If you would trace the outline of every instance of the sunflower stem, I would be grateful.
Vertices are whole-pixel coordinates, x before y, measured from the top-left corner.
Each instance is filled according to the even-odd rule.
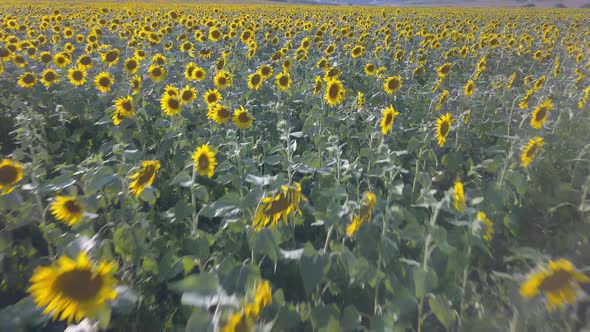
[[[331,225],[328,231],[325,242],[323,249],[323,253],[325,254],[328,248],[330,238],[334,228],[334,225]]]
[[[198,229],[198,214],[196,211],[196,199],[195,190],[196,174],[197,174],[196,170],[196,166],[193,164],[192,178],[191,181],[191,196],[192,216],[193,234],[196,234]]]

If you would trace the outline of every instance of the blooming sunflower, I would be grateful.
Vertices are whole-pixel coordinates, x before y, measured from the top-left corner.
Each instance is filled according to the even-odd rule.
[[[85,84],[87,80],[86,79],[86,72],[83,68],[79,67],[74,67],[76,68],[70,68],[68,71],[68,78],[70,83],[75,86],[81,86]]]
[[[224,327],[219,331],[224,332],[253,332],[255,329],[255,321],[253,317],[250,317],[241,311],[235,313],[231,315],[228,321]]]
[[[199,147],[195,151],[192,156],[194,163],[195,170],[202,176],[208,176],[210,179],[214,174],[215,168],[217,164],[215,157],[215,153],[211,150],[208,144],[204,144]]]
[[[438,146],[443,147],[446,142],[447,137],[450,132],[451,126],[452,121],[450,112],[445,114],[446,115],[441,115],[436,121],[436,137],[438,140]]]
[[[440,78],[444,78],[445,77],[450,73],[452,66],[452,64],[450,63],[445,63],[443,64],[437,68],[437,73]]]
[[[529,299],[534,297],[541,292],[546,298],[546,307],[548,311],[552,311],[557,307],[563,307],[567,304],[573,305],[581,291],[580,283],[589,283],[590,279],[582,273],[578,272],[570,261],[565,259],[560,259],[555,261],[549,260],[548,266],[544,266],[528,275],[526,279],[520,286],[519,292],[523,298]]]
[[[130,95],[125,97],[121,97],[116,100],[115,103],[116,112],[118,112],[125,117],[129,117],[133,116],[135,112],[134,108],[133,99]]]
[[[145,188],[152,185],[158,170],[160,169],[161,165],[158,160],[145,160],[147,161],[142,161],[142,165],[140,170],[133,174],[130,178],[132,181],[129,187],[130,192],[137,197],[139,197]]]
[[[258,71],[261,75],[263,79],[267,79],[271,77],[273,73],[273,68],[269,65],[263,65],[259,67]]]
[[[231,87],[233,83],[233,75],[228,72],[224,70],[222,70],[217,73],[214,78],[214,82],[215,86],[219,89],[223,89],[229,87]]]
[[[367,76],[374,76],[376,72],[376,66],[372,63],[367,63],[366,65],[365,63],[364,71]]]
[[[372,218],[375,207],[377,202],[375,194],[371,192],[363,192],[363,202],[359,211],[353,218],[352,222],[348,226],[347,224],[346,233],[348,237],[352,237],[360,228],[364,222],[368,221]]]
[[[47,69],[41,73],[41,82],[44,86],[48,87],[59,82],[59,78],[57,73],[55,70],[51,69]]]
[[[460,213],[464,213],[464,210],[466,206],[465,199],[464,189],[463,184],[460,180],[461,179],[456,179],[455,182],[453,189],[453,200],[455,209],[457,209]]]
[[[152,65],[148,68],[148,72],[150,77],[154,82],[158,82],[162,80],[166,77],[167,72],[165,67],[158,65]]]
[[[143,81],[141,77],[137,75],[136,75],[129,81],[130,85],[133,89],[133,94],[138,94],[141,88],[142,83]]]
[[[199,67],[197,67],[193,70],[191,78],[194,80],[201,81],[206,78],[206,72],[203,68]]]
[[[233,116],[232,120],[235,125],[240,129],[245,129],[249,128],[252,124],[254,118],[251,116],[249,112],[245,110],[243,106],[241,106],[235,110]]]
[[[288,72],[284,71],[276,75],[276,84],[280,91],[286,91],[291,87],[292,81],[290,75]]]
[[[164,90],[164,95],[175,96],[179,96],[179,92],[178,88],[171,85],[167,85]]]
[[[23,169],[22,165],[18,162],[10,159],[2,159],[0,162],[0,193],[3,195],[7,194],[13,191],[15,184],[22,180],[23,176]]]
[[[293,186],[282,185],[280,192],[273,196],[265,197],[260,201],[253,220],[254,229],[258,232],[268,225],[273,228],[277,225],[279,220],[282,219],[286,225],[289,217],[293,211],[301,215],[300,202],[308,200],[301,193],[301,185],[295,181]]]
[[[538,129],[542,128],[542,127],[548,118],[549,111],[554,110],[554,106],[551,99],[548,99],[543,102],[535,107],[533,111],[532,116],[530,122],[531,127]]]
[[[314,87],[313,94],[316,95],[320,93],[323,87],[323,82],[322,78],[318,75],[317,77],[316,75]]]
[[[105,52],[101,53],[101,61],[106,62],[108,65],[110,67],[118,63],[119,59],[120,51],[117,49],[112,49]]]
[[[50,206],[50,210],[53,216],[58,220],[64,223],[69,226],[73,226],[81,221],[84,215],[84,208],[82,203],[77,197],[73,196],[57,196]]]
[[[538,136],[530,139],[523,151],[521,155],[521,167],[528,168],[532,162],[539,151],[541,151],[544,144],[543,138]]]
[[[250,89],[257,90],[260,88],[263,82],[263,80],[262,75],[258,72],[256,72],[249,75],[247,84]]]
[[[169,116],[173,116],[181,112],[182,108],[182,104],[180,99],[178,96],[165,93],[164,94],[160,101],[161,108],[164,113]]]
[[[123,66],[124,67],[124,71],[129,74],[135,74],[137,71],[139,67],[139,60],[133,57],[129,57],[131,58],[126,59]]]
[[[94,64],[93,60],[91,56],[87,54],[83,55],[77,60],[77,65],[81,68],[85,69],[86,70],[92,68]]]
[[[464,91],[465,96],[468,97],[472,96],[475,90],[475,82],[472,80],[468,80],[468,81],[465,86]]]
[[[226,124],[231,116],[231,112],[225,107],[219,103],[209,104],[208,110],[207,117],[211,120],[219,124]]]
[[[344,100],[346,91],[341,81],[337,79],[331,79],[326,82],[326,87],[324,95],[324,100],[328,105],[335,106],[343,102]]]
[[[400,90],[403,85],[403,83],[400,75],[396,75],[389,77],[385,80],[384,84],[384,88],[385,92],[389,94],[393,94]]]
[[[113,275],[117,266],[113,263],[100,262],[96,264],[90,261],[86,253],[81,252],[75,260],[62,255],[53,266],[38,267],[30,279],[31,285],[27,290],[31,295],[37,307],[45,307],[43,314],[51,314],[54,319],[66,320],[68,324],[73,321],[78,322],[85,318],[95,319],[103,310],[107,309],[107,302],[114,300],[117,296],[116,288],[117,282]]]
[[[492,237],[494,233],[494,227],[493,223],[487,216],[483,211],[479,211],[476,216],[476,220],[481,223],[485,226],[485,231],[483,235],[484,240],[489,241],[491,241]]]
[[[223,100],[223,98],[220,92],[216,89],[212,90],[209,90],[205,93],[203,97],[205,102],[209,105],[217,103],[222,100]]]
[[[351,51],[351,57],[354,58],[358,58],[362,56],[363,55],[365,51],[365,47],[360,45],[356,45]]]
[[[94,81],[95,85],[96,88],[103,93],[106,93],[110,91],[112,86],[114,83],[114,79],[112,75],[110,73],[106,72],[100,72],[96,77]]]
[[[383,135],[386,135],[391,129],[393,125],[394,121],[394,120],[399,114],[399,112],[395,111],[393,106],[391,104],[390,106],[386,108],[383,112],[383,116],[380,122],[381,131]]]
[[[38,80],[37,77],[34,72],[26,72],[21,75],[20,76],[18,80],[18,85],[24,88],[31,88],[35,86]]]
[[[180,95],[181,103],[184,104],[189,104],[193,102],[196,99],[197,95],[196,89],[187,85],[180,91]]]

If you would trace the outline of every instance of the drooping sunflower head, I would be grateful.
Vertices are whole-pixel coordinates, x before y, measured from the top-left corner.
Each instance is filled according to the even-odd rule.
[[[209,90],[205,93],[203,97],[205,102],[209,105],[217,103],[222,100],[223,100],[223,98],[220,92],[216,89],[212,90]]]
[[[233,116],[232,120],[235,125],[240,129],[246,129],[250,127],[251,126],[254,119],[250,113],[246,110],[245,110],[243,106],[241,106],[235,110]]]
[[[167,115],[169,116],[173,116],[181,112],[182,109],[182,105],[181,100],[178,95],[170,95],[165,93],[162,97],[160,101],[162,111]]]
[[[114,79],[112,75],[110,73],[106,72],[100,72],[96,77],[94,82],[97,89],[103,93],[106,93],[110,91],[112,86],[114,83]]]
[[[293,211],[301,215],[300,202],[308,199],[301,193],[302,189],[300,184],[296,182],[291,186],[287,185],[282,185],[280,192],[273,196],[263,197],[259,204],[254,217],[253,222],[254,229],[258,232],[263,228],[270,224],[273,229],[281,218],[286,225],[289,217]]]
[[[390,77],[389,77],[385,80],[384,87],[385,92],[389,94],[393,94],[400,90],[403,85],[403,83],[400,75],[395,75]]]
[[[573,305],[578,297],[581,290],[579,283],[589,283],[590,279],[582,273],[578,272],[570,261],[565,259],[561,259],[554,261],[550,260],[548,265],[543,266],[537,270],[528,275],[525,281],[521,284],[519,292],[524,299],[529,299],[541,293],[546,297],[546,308],[551,311],[558,307],[564,307],[566,304]]]
[[[446,142],[446,138],[450,132],[451,128],[451,121],[452,123],[451,114],[449,113],[444,114],[446,115],[442,115],[436,121],[436,137],[438,141],[438,144],[441,148]]]
[[[131,193],[138,197],[139,197],[145,188],[152,185],[156,175],[161,166],[160,162],[157,160],[147,160],[142,162],[142,166],[137,172],[130,176],[130,178],[132,181],[129,188]]]
[[[28,290],[38,307],[45,307],[43,314],[51,314],[54,319],[64,320],[69,323],[73,321],[78,322],[85,318],[95,319],[103,310],[107,309],[108,302],[113,300],[118,296],[115,289],[117,282],[113,275],[117,266],[113,263],[100,262],[96,264],[90,261],[86,253],[81,252],[75,260],[62,255],[53,266],[38,267],[30,279],[31,285]]]
[[[395,111],[393,106],[391,104],[390,106],[386,108],[383,112],[383,116],[380,122],[380,124],[381,130],[383,135],[386,135],[391,129],[394,123],[394,119],[399,115],[399,112]]]
[[[204,144],[199,147],[195,151],[192,156],[194,164],[195,169],[200,175],[207,176],[210,178],[214,175],[215,168],[217,164],[215,157],[215,153],[211,150],[208,144]]]
[[[476,216],[476,220],[483,225],[485,229],[483,232],[483,239],[487,241],[491,241],[494,233],[494,227],[493,223],[487,216],[483,211],[479,211]]]
[[[450,72],[452,67],[452,64],[450,63],[445,63],[443,64],[437,68],[437,73],[439,77],[443,78],[447,76]]]
[[[333,79],[326,82],[326,87],[324,97],[325,102],[329,105],[334,106],[338,105],[344,101],[345,96],[346,92],[344,87],[341,81],[337,79]]]
[[[530,139],[523,151],[521,155],[521,167],[528,168],[534,159],[537,154],[541,151],[544,144],[543,138],[538,136]]]
[[[276,84],[280,91],[287,91],[291,86],[292,82],[290,74],[284,71],[276,75]]]
[[[23,169],[22,165],[18,162],[10,159],[2,159],[0,162],[0,193],[3,195],[7,194],[13,191],[17,183],[23,179]]]
[[[83,204],[80,199],[74,196],[57,196],[50,206],[50,210],[53,216],[58,220],[64,223],[69,226],[73,226],[81,221],[84,215],[84,208]]]

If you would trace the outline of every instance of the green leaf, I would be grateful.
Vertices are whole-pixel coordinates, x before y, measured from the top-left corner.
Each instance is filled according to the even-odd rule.
[[[280,256],[280,250],[279,246],[280,240],[280,232],[275,232],[267,228],[263,228],[260,232],[257,232],[252,229],[249,229],[248,236],[248,242],[250,247],[255,253],[268,256],[273,262],[276,262]]]
[[[361,319],[360,314],[356,308],[356,307],[352,305],[347,305],[349,306],[345,307],[341,315],[341,319],[340,324],[343,328],[344,331],[356,331],[360,324]]]
[[[333,325],[334,320],[339,325],[340,318],[340,314],[338,309],[336,305],[332,305],[330,306],[321,306],[313,308],[311,312],[312,324],[314,325],[314,329],[317,330],[321,328],[326,328]]]
[[[308,295],[313,292],[318,284],[320,283],[327,274],[330,264],[330,258],[326,255],[321,255],[317,254],[313,255],[307,255],[304,251],[304,254],[301,258],[300,264],[302,277],[305,290]]]
[[[455,317],[449,309],[447,305],[442,303],[433,295],[429,297],[428,302],[431,310],[443,326],[448,330],[450,326],[454,321]]]
[[[415,294],[417,298],[422,298],[426,293],[431,291],[436,287],[438,282],[438,278],[435,272],[431,269],[425,270],[422,266],[414,269],[413,275],[415,288]]]
[[[123,285],[116,287],[117,297],[111,302],[111,306],[113,310],[117,313],[122,314],[127,314],[131,312],[136,308],[139,297],[135,291],[130,288]]]
[[[206,331],[208,332],[213,331],[212,320],[210,315],[206,309],[200,308],[195,308],[192,312],[185,329],[186,332],[201,332]]]
[[[169,288],[179,293],[192,292],[204,295],[212,295],[216,294],[219,286],[219,283],[216,275],[211,273],[203,273],[199,274],[194,274],[190,275],[182,280],[169,284]]]

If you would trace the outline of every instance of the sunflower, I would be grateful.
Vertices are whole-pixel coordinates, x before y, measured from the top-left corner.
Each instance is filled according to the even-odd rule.
[[[94,64],[93,60],[91,56],[87,54],[86,54],[77,59],[77,63],[78,67],[82,68],[86,70],[92,68]]]
[[[393,106],[391,104],[390,106],[386,108],[383,112],[383,116],[380,122],[381,131],[383,135],[386,135],[391,129],[393,125],[395,117],[399,116],[399,112],[395,111]]]
[[[261,75],[263,79],[267,79],[271,77],[273,73],[273,69],[271,66],[267,65],[263,65],[259,67],[258,71]]]
[[[476,220],[481,223],[485,226],[485,231],[483,235],[483,239],[490,242],[494,233],[494,227],[493,223],[487,216],[483,211],[479,211],[476,216]]]
[[[518,105],[520,109],[525,109],[529,107],[529,102],[530,98],[535,91],[532,89],[530,89],[526,91],[524,96],[521,99]]]
[[[121,97],[116,100],[115,103],[116,112],[118,112],[122,115],[127,118],[132,116],[136,113],[135,112],[132,96],[127,96],[125,97]]]
[[[249,75],[247,84],[250,89],[257,90],[260,88],[263,82],[263,80],[262,75],[258,72],[256,72]]]
[[[294,182],[293,186],[282,185],[280,192],[273,196],[265,197],[259,202],[253,221],[254,230],[258,232],[268,225],[273,228],[277,225],[279,220],[282,219],[286,225],[289,218],[293,211],[301,215],[300,202],[308,200],[301,194],[301,184]]]
[[[152,65],[148,68],[148,72],[150,77],[154,82],[158,82],[164,79],[165,78],[167,73],[166,68],[159,65]]]
[[[182,108],[182,103],[178,95],[169,95],[171,94],[164,93],[160,101],[161,108],[164,113],[169,116],[173,116],[181,112]]]
[[[137,71],[139,67],[139,62],[136,58],[132,57],[130,58],[128,58],[124,63],[124,69],[126,73],[131,74],[135,74]]]
[[[215,86],[219,89],[223,89],[227,87],[231,87],[233,83],[233,75],[226,71],[222,70],[217,73],[214,78],[214,82]]]
[[[287,91],[291,86],[292,82],[290,75],[288,72],[284,71],[276,75],[276,84],[279,90],[283,91]]]
[[[464,88],[464,93],[466,97],[468,97],[472,96],[475,90],[475,84],[473,80],[468,80]]]
[[[219,124],[226,124],[230,118],[231,116],[231,112],[226,108],[223,105],[216,103],[209,105],[208,110],[207,117],[211,120]]]
[[[447,100],[449,95],[449,91],[445,89],[441,94],[435,106],[435,111],[437,112],[442,108],[442,104]]]
[[[201,81],[206,78],[206,72],[203,68],[199,67],[197,67],[193,70],[191,78],[194,80]]]
[[[397,75],[389,77],[385,80],[384,86],[384,89],[386,93],[391,94],[393,94],[400,90],[403,85],[403,83],[400,75]]]
[[[438,77],[443,78],[447,76],[450,72],[452,67],[452,64],[450,63],[445,63],[443,64],[437,68],[437,71]]]
[[[18,85],[24,88],[31,88],[35,86],[38,80],[37,77],[34,72],[26,72],[19,76]]]
[[[145,188],[152,185],[156,175],[161,166],[160,162],[157,160],[148,160],[146,161],[142,161],[142,165],[140,170],[133,174],[130,178],[132,181],[129,187],[130,192],[137,197],[139,197]]]
[[[458,178],[455,182],[453,189],[453,200],[455,209],[457,209],[460,213],[464,213],[464,210],[466,206],[465,199],[463,183]]]
[[[70,56],[65,53],[62,52],[55,55],[53,59],[54,63],[60,68],[63,68],[67,66],[71,61]]]
[[[375,193],[370,192],[363,192],[363,201],[360,209],[358,213],[354,215],[352,221],[348,226],[347,224],[346,233],[348,237],[352,237],[360,228],[363,223],[372,219],[373,213],[377,202]]]
[[[3,195],[10,193],[14,190],[14,185],[23,179],[23,169],[22,165],[18,162],[10,159],[2,159],[0,162],[0,193]]]
[[[208,37],[209,39],[210,40],[214,42],[220,41],[223,36],[222,32],[216,27],[211,27],[209,31]]]
[[[340,104],[344,100],[345,96],[345,89],[341,81],[337,79],[333,79],[326,82],[326,90],[324,94],[324,99],[327,104],[334,106]]]
[[[360,57],[364,54],[365,50],[365,47],[360,45],[356,45],[351,51],[351,56],[352,58],[356,58]]]
[[[232,119],[233,123],[240,129],[245,129],[249,128],[252,124],[254,118],[251,116],[249,112],[245,110],[243,106],[241,106],[235,110]]]
[[[151,60],[152,64],[154,64],[162,66],[166,64],[167,60],[166,56],[160,53],[158,53],[154,55]]]
[[[133,94],[137,94],[140,91],[142,83],[143,82],[141,77],[137,75],[135,75],[130,81],[130,86],[134,89]]]
[[[235,313],[231,315],[228,321],[225,326],[221,328],[220,332],[251,332],[255,331],[255,325],[256,323],[253,317],[250,317],[245,313],[241,311]]]
[[[209,105],[217,103],[222,100],[223,100],[223,98],[220,92],[216,89],[212,90],[208,90],[204,95],[204,101]]]
[[[364,100],[364,96],[362,92],[360,91],[358,91],[357,94],[357,110],[361,110],[363,108]]]
[[[77,68],[70,68],[68,71],[68,78],[70,83],[75,86],[81,86],[85,84],[87,80],[86,79],[86,71],[80,67],[75,67]]]
[[[48,87],[59,82],[59,78],[57,73],[55,70],[51,69],[47,69],[41,73],[41,82],[44,86]]]
[[[259,282],[255,290],[254,298],[254,302],[246,304],[243,310],[246,316],[254,318],[258,317],[263,308],[267,306],[272,303],[272,288],[270,282],[266,280]]]
[[[84,215],[84,207],[81,201],[77,197],[73,196],[57,196],[51,204],[49,209],[54,217],[58,220],[68,225],[68,226],[72,226],[80,222]]]
[[[97,264],[92,263],[85,252],[81,252],[75,260],[63,255],[51,266],[38,267],[30,279],[31,285],[27,291],[32,296],[37,307],[45,307],[43,314],[51,314],[54,319],[66,320],[68,324],[73,321],[78,322],[85,318],[94,319],[98,317],[100,313],[108,309],[107,302],[114,300],[118,295],[115,289],[117,282],[113,275],[117,266],[113,263],[106,263],[102,261]]]
[[[543,102],[535,107],[530,122],[531,127],[538,129],[542,128],[548,117],[549,111],[554,110],[554,106],[551,99],[548,99]]]
[[[114,83],[114,79],[112,75],[110,73],[106,72],[100,72],[96,77],[94,81],[95,85],[96,88],[103,93],[106,93],[110,91],[112,86]]]
[[[521,285],[519,291],[521,296],[526,299],[532,298],[541,292],[546,298],[546,307],[548,311],[552,311],[557,307],[563,307],[567,304],[571,305],[575,304],[577,298],[582,290],[579,283],[589,283],[590,279],[582,273],[577,271],[571,262],[565,259],[560,259],[555,261],[549,260],[548,266],[544,266],[529,275]]]
[[[445,115],[441,115],[436,121],[436,137],[438,140],[438,146],[443,147],[446,141],[447,136],[450,132],[452,119],[450,113],[446,113]]]
[[[193,102],[196,99],[197,95],[196,89],[187,85],[180,91],[180,95],[181,103],[184,104],[189,104]]]
[[[365,63],[364,71],[366,75],[370,76],[374,76],[376,73],[376,66],[372,63],[367,63],[366,65]]]
[[[318,75],[317,77],[316,75],[314,87],[313,94],[316,95],[320,93],[323,87],[323,82],[322,78]]]
[[[506,90],[512,89],[511,88],[516,78],[516,73],[514,72],[508,79],[505,87],[503,88]]]
[[[541,151],[544,144],[543,138],[538,136],[530,139],[523,151],[521,155],[521,167],[528,168],[532,162],[539,151]]]
[[[199,147],[195,151],[192,156],[194,163],[195,170],[202,176],[208,176],[210,179],[214,174],[215,168],[217,164],[215,157],[215,153],[211,150],[208,144],[204,144]]]
[[[120,51],[117,49],[112,49],[105,52],[101,53],[101,59],[102,61],[107,63],[109,67],[110,67],[118,63],[119,59]]]

